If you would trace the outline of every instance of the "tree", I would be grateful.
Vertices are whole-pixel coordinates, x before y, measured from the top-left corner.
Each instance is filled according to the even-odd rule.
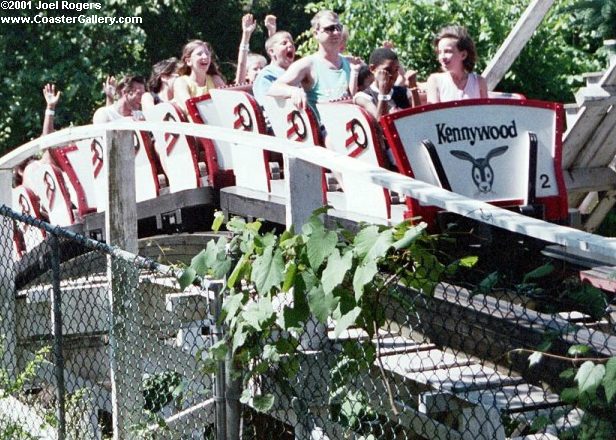
[[[339,13],[341,20],[350,29],[349,52],[366,59],[374,48],[379,47],[385,39],[393,42],[403,65],[417,71],[419,79],[426,79],[429,74],[439,69],[432,45],[434,34],[445,25],[454,23],[466,26],[474,38],[479,56],[476,71],[481,72],[504,40],[530,2],[525,0],[416,0],[411,2],[403,0],[382,0],[378,2],[365,2],[358,0],[324,0],[310,5],[311,12],[320,9],[331,9]],[[573,88],[581,84],[583,72],[601,70],[601,64],[594,55],[598,43],[590,33],[584,30],[566,8],[577,3],[579,0],[562,0],[557,7],[553,7],[508,73],[498,86],[498,90],[524,93],[529,98],[562,101],[572,100]],[[306,39],[303,40],[303,53],[308,52]]]

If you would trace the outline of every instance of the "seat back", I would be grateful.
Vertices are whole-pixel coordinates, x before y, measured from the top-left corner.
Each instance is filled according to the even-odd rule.
[[[437,104],[408,109],[382,117],[381,122],[398,167],[403,173],[420,180],[439,186],[442,180],[439,175],[446,176],[453,192],[501,206],[521,206],[528,202],[529,187],[534,185],[536,201],[545,208],[545,219],[563,222],[567,217],[567,206],[566,193],[561,167],[562,131],[564,116],[562,106],[556,103],[526,100],[498,99],[457,101]],[[424,208],[415,202],[411,202],[412,215],[425,215]],[[529,182],[530,169],[535,170],[536,176],[533,182]],[[531,153],[531,144],[537,147],[536,155]],[[431,143],[434,147],[434,152],[427,148]],[[536,164],[529,163],[536,156]]]
[[[201,172],[199,168],[197,147],[193,138],[184,135],[158,132],[153,132],[154,149],[158,155],[161,166],[168,180],[169,191],[173,193],[188,189],[200,187],[200,180]],[[171,103],[160,103],[147,109],[144,114],[147,121],[156,122],[187,122],[181,110]]]

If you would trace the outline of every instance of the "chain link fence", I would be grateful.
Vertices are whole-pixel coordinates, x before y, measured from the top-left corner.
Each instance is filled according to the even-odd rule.
[[[218,362],[214,372],[204,368],[207,351],[225,329],[219,327],[221,282],[204,282],[181,291],[173,269],[1,208],[1,326],[3,346],[0,380],[0,439],[43,438],[62,439],[145,438],[179,439],[520,439],[615,438],[616,414],[607,381],[577,392],[584,361],[597,366],[616,354],[612,297],[579,282],[576,265],[552,260],[549,271],[539,246],[495,236],[481,249],[483,264],[445,278],[426,294],[394,283],[378,298],[379,325],[369,332],[351,327],[336,337],[333,328],[309,321],[292,375],[282,368],[269,368],[249,383],[242,384],[231,360]],[[276,398],[266,412],[261,412],[254,396],[271,394]],[[457,259],[455,246],[442,252]],[[275,334],[269,342],[286,338],[284,334]]]

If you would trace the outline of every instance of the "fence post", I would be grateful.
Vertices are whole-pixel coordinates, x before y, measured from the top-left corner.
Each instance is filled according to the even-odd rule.
[[[312,315],[308,320],[300,337],[300,344],[305,356],[299,376],[306,375],[307,379],[300,395],[293,399],[292,406],[299,422],[295,428],[295,440],[308,440],[312,438],[320,438],[321,431],[315,424],[309,409],[318,411],[321,405],[317,403],[322,399],[323,389],[322,382],[310,377],[309,369],[315,368],[320,371],[327,371],[327,367],[320,356],[323,344],[327,339],[327,328]],[[286,173],[285,186],[285,193],[287,198],[286,211],[286,225],[288,229],[292,224],[296,231],[300,231],[302,226],[306,223],[314,210],[323,206],[322,183],[322,172],[321,167],[297,158],[290,157],[286,159],[285,166]],[[315,189],[307,192],[306,188]]]
[[[218,362],[218,367],[215,379],[215,403],[216,425],[216,440],[226,440],[226,427],[225,388],[226,384],[225,373],[225,361],[223,360]],[[216,289],[214,301],[211,302],[212,312],[215,320],[212,326],[212,334],[214,338],[213,343],[219,342],[223,337],[223,328],[220,322],[220,317],[222,312],[223,294],[223,288],[221,287]]]
[[[58,440],[64,440],[66,436],[65,397],[64,365],[63,348],[62,315],[61,309],[62,305],[60,283],[60,253],[58,237],[52,233],[50,238],[51,252],[52,286],[53,286],[52,297],[53,344],[54,369],[56,380],[56,413],[58,421]]]
[[[142,392],[142,368],[140,356],[144,347],[141,332],[143,321],[140,317],[140,304],[137,286],[138,280],[138,270],[132,263],[109,256],[107,267],[110,301],[110,352],[114,440],[122,440],[134,438],[136,429],[143,426],[143,418],[144,398]],[[108,244],[116,246],[134,254],[138,253],[134,152],[132,142],[132,133],[128,131],[107,131],[105,138],[105,159],[108,175],[108,200],[105,220],[106,240]]]
[[[14,371],[16,367],[16,358],[15,354],[16,344],[15,311],[15,265],[13,257],[13,220],[3,216],[0,220],[0,335],[0,350],[1,360],[0,369],[5,370],[10,378],[14,378]],[[0,169],[0,205],[12,206],[12,169]]]

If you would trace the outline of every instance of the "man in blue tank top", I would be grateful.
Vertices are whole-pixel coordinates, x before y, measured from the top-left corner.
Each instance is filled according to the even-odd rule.
[[[298,108],[305,108],[307,104],[312,108],[317,116],[316,103],[329,101],[349,97],[355,92],[357,82],[352,80],[352,71],[356,74],[357,70],[351,68],[350,60],[340,54],[343,27],[340,23],[337,14],[328,10],[322,10],[315,15],[311,21],[313,35],[319,44],[318,51],[314,54],[306,57],[292,63],[287,70],[272,86],[269,90],[268,95],[276,97],[290,98]]]

